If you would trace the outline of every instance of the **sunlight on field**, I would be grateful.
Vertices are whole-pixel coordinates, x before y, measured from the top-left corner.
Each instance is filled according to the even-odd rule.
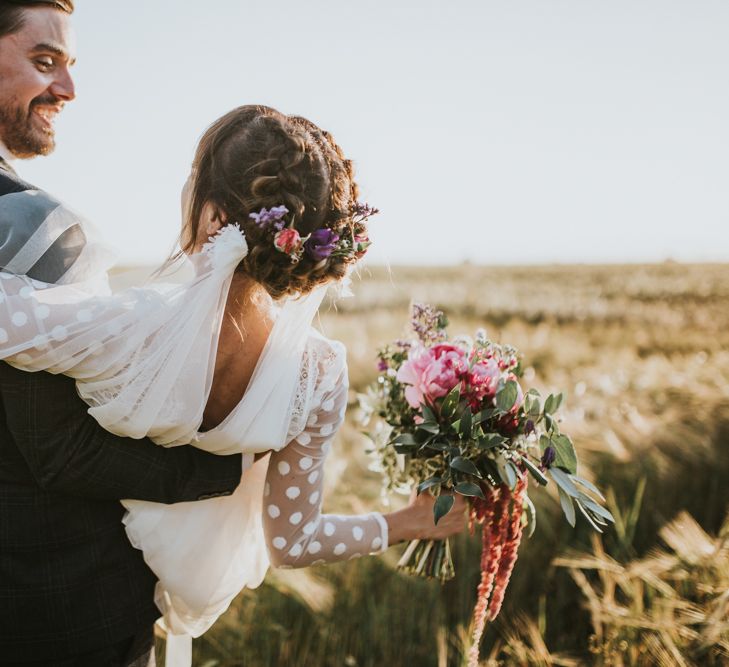
[[[378,477],[367,469],[366,442],[353,425],[355,395],[373,379],[376,347],[404,333],[410,299],[432,302],[449,314],[452,335],[485,326],[491,338],[518,346],[524,355],[526,385],[567,391],[564,425],[578,446],[585,475],[597,479],[618,519],[616,529],[595,541],[583,523],[573,530],[564,524],[551,492],[530,488],[540,516],[535,536],[523,544],[502,616],[487,634],[482,653],[487,664],[720,665],[729,659],[726,596],[729,574],[724,525],[729,489],[725,481],[729,468],[729,265],[664,265],[484,268],[468,266],[438,269],[370,268],[354,284],[355,297],[323,312],[320,323],[325,334],[345,341],[349,355],[352,409],[327,468],[329,492],[324,508],[333,511],[360,512],[380,508]],[[392,570],[399,551],[394,548],[383,558],[313,568],[308,571],[272,572],[260,590],[244,592],[210,632],[195,642],[195,665],[270,665],[375,667],[461,665],[478,573],[478,539],[465,537],[455,545],[458,578],[444,587],[411,579]],[[692,551],[676,536],[688,530],[707,548]],[[662,557],[650,551],[669,547]]]

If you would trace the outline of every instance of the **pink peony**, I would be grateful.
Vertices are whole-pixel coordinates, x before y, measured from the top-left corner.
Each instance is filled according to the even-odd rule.
[[[436,399],[444,396],[462,380],[468,369],[467,356],[462,348],[446,343],[441,343],[428,348],[416,343],[410,350],[409,359],[398,369],[397,380],[408,385],[405,390],[405,397],[410,406],[417,409],[421,403],[433,403]]]
[[[299,249],[301,245],[301,239],[297,230],[290,228],[286,228],[276,233],[274,240],[274,245],[277,250],[289,255],[294,255]]]
[[[499,380],[500,374],[498,363],[492,358],[490,359],[483,359],[475,363],[472,368],[466,379],[466,394],[472,409],[477,410],[485,398],[493,397],[496,392]]]

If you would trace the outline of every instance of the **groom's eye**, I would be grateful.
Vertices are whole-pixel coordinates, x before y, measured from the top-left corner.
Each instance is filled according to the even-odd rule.
[[[35,61],[38,68],[42,71],[48,71],[53,68],[54,63],[53,59],[49,57],[45,57],[43,58],[39,58]]]

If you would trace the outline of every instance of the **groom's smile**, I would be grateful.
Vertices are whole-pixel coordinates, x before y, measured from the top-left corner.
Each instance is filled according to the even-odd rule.
[[[49,7],[41,6],[23,10],[19,29],[0,37],[0,80],[3,84],[0,90],[0,139],[12,153],[21,159],[50,153],[55,147],[54,121],[66,102],[75,99],[75,90],[70,70],[75,62],[75,42],[68,15]]]

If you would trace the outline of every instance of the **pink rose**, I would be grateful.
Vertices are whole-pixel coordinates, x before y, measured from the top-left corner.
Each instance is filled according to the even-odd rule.
[[[289,255],[295,255],[301,246],[301,238],[297,230],[290,228],[286,228],[276,233],[274,240],[274,245],[277,250]]]
[[[354,247],[355,255],[358,259],[362,257],[366,254],[368,248],[371,244],[370,238],[366,235],[356,235],[354,239]]]
[[[466,354],[463,349],[453,345],[442,343],[429,348],[416,344],[411,347],[408,360],[398,369],[397,380],[407,385],[405,392],[405,397],[410,406],[417,409],[423,402],[432,404],[436,399],[444,396],[460,383],[468,368]]]

